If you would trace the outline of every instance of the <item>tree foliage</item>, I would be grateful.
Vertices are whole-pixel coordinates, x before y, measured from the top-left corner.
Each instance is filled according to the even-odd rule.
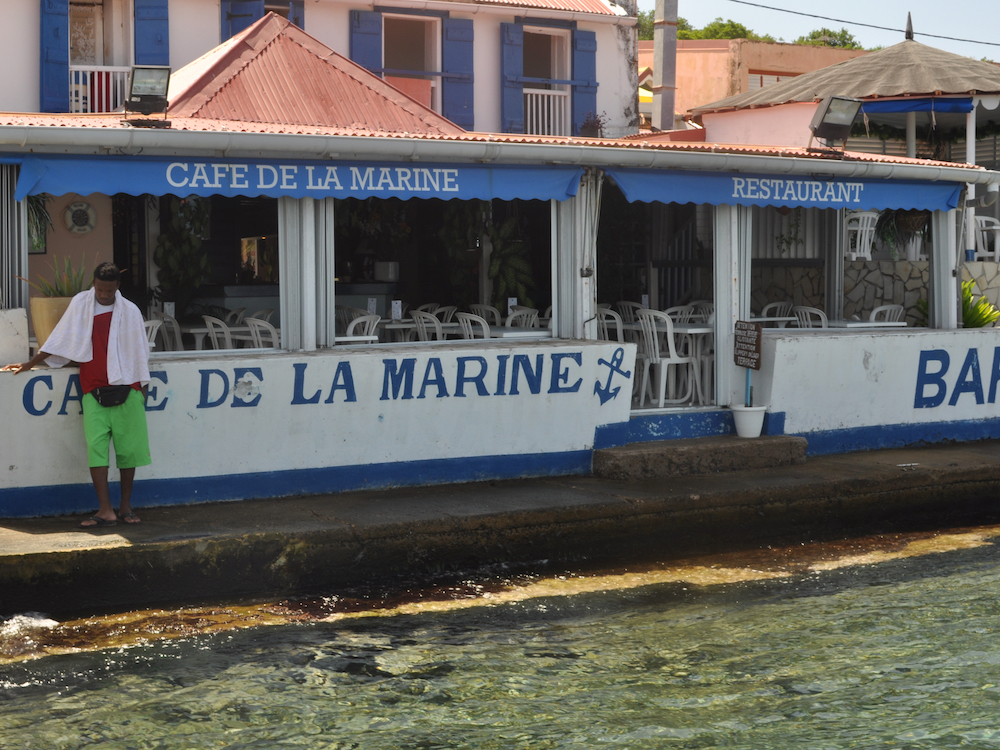
[[[802,45],[825,46],[846,49],[864,49],[846,28],[835,31],[824,27],[812,31],[807,34],[796,39],[794,43]]]
[[[747,39],[755,41],[776,42],[775,38],[769,35],[759,35],[738,22],[728,19],[724,20],[719,17],[701,29],[694,29],[685,21],[685,29],[681,29],[679,18],[678,31],[678,39],[690,40],[705,39]]]

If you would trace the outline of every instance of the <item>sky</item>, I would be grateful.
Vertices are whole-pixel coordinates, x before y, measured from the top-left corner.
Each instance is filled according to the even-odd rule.
[[[903,41],[908,10],[912,15],[915,40],[923,44],[977,59],[986,58],[1000,62],[1000,14],[987,9],[985,4],[976,11],[972,4],[951,8],[937,0],[910,0],[907,4],[866,0],[843,0],[833,3],[810,0],[754,0],[754,6],[734,0],[678,0],[678,15],[690,22],[694,28],[700,28],[719,17],[736,21],[758,34],[769,34],[779,40],[791,42],[815,29],[825,27],[838,31],[845,27],[863,47],[890,46]],[[654,10],[656,0],[639,0],[639,10]],[[893,30],[870,28],[861,24],[883,27]],[[954,38],[948,39],[937,38],[929,34]],[[785,10],[770,10],[759,6]],[[801,14],[826,17],[817,18]]]

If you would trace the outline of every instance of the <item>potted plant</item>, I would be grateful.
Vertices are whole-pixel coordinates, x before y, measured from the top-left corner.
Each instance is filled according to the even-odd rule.
[[[926,238],[930,215],[927,210],[887,209],[881,212],[875,227],[875,235],[882,245],[890,251],[893,260],[899,260],[901,256],[909,260],[916,260],[919,254],[919,246]]]
[[[41,279],[37,284],[21,277],[41,294],[30,299],[31,318],[38,346],[41,347],[65,312],[73,296],[89,288],[90,280],[86,263],[75,269],[71,259],[67,257],[61,266],[58,262],[49,264],[53,272],[53,278],[51,282]]]

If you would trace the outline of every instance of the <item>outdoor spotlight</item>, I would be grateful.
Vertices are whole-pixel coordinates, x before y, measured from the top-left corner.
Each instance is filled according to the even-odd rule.
[[[809,126],[815,138],[821,138],[830,141],[845,140],[849,137],[853,122],[863,103],[862,99],[858,99],[836,96],[832,96],[824,99],[817,108]]]
[[[170,66],[132,66],[129,88],[125,106],[125,110],[146,115],[157,113],[165,113],[168,105],[167,95],[171,70]]]

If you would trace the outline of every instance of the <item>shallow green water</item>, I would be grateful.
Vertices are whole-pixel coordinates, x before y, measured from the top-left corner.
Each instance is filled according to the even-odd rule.
[[[783,577],[704,586],[667,582],[443,611],[261,627],[147,643],[127,648],[47,657],[0,667],[0,748],[362,748],[797,748],[1000,748],[1000,555],[992,536],[978,546],[868,564],[816,565]],[[566,592],[581,590],[574,581],[565,581]]]

